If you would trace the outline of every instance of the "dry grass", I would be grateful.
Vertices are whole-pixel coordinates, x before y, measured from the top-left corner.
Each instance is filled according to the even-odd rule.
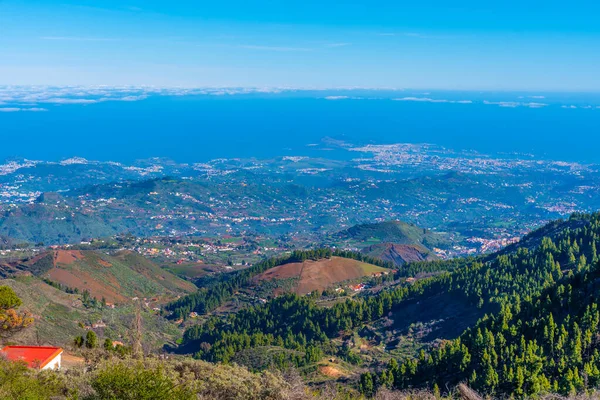
[[[457,389],[462,400],[482,400],[482,397],[476,392],[463,383],[462,383],[458,385]]]

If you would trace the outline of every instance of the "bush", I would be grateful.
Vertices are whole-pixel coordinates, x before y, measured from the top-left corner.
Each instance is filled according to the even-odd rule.
[[[357,399],[361,396],[332,396],[320,397],[310,392],[299,375],[293,376],[267,372],[255,374],[242,367],[214,364],[189,359],[165,360],[150,358],[144,360],[122,359],[109,355],[107,359],[100,360],[83,367],[60,371],[39,371],[28,369],[25,364],[0,360],[0,399],[15,400],[77,399],[84,400],[178,400],[196,399],[207,400],[302,400],[326,398],[330,400],[339,399]]]
[[[140,362],[109,362],[102,366],[94,375],[91,381],[91,386],[96,393],[90,399],[114,400],[127,399],[145,400],[178,399],[192,399],[196,398],[190,384],[180,379],[173,373],[160,364],[150,366]]]
[[[64,386],[63,376],[51,371],[38,371],[29,369],[24,362],[12,362],[0,357],[0,398],[8,400],[25,400],[29,399],[34,400],[39,400],[50,399],[60,394]]]
[[[86,335],[86,337],[85,344],[87,348],[92,349],[96,348],[98,344],[98,338],[95,332],[91,330],[89,330]]]

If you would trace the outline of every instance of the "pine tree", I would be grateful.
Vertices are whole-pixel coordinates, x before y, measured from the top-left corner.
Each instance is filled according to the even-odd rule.
[[[98,338],[96,334],[93,330],[89,330],[86,335],[85,344],[87,348],[92,349],[96,348],[98,344]]]

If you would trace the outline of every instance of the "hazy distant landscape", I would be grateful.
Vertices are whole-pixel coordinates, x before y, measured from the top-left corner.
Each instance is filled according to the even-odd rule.
[[[318,156],[286,156],[264,159],[217,159],[206,162],[182,163],[157,158],[134,162],[95,161],[77,157],[56,161],[14,159],[1,164],[0,231],[7,242],[51,245],[73,243],[124,234],[146,237],[158,236],[175,238],[193,236],[217,239],[224,235],[255,240],[270,240],[276,247],[291,248],[330,245],[359,249],[366,244],[339,241],[335,234],[356,224],[401,220],[438,233],[444,239],[435,251],[440,257],[485,253],[499,249],[546,222],[576,212],[592,212],[600,206],[597,201],[599,165],[541,159],[529,155],[491,156],[468,150],[456,151],[430,144],[356,145],[323,137],[312,149],[331,149],[345,157],[327,158],[328,151]]]
[[[0,399],[21,400],[592,400],[600,398],[600,201],[600,2],[582,2],[380,1],[185,1],[0,0]]]
[[[583,138],[554,158],[558,138],[565,137],[558,123],[536,135],[524,135],[545,113],[560,114],[564,123],[595,124],[600,115],[593,97],[551,98],[539,95],[365,91],[324,92],[239,90],[154,90],[134,88],[47,88],[39,90],[4,88],[5,111],[0,118],[11,134],[0,169],[0,278],[24,302],[23,308],[33,316],[34,325],[11,336],[13,341],[67,346],[74,361],[88,353],[77,346],[89,332],[118,345],[121,359],[132,353],[162,354],[234,365],[254,371],[297,369],[303,383],[319,391],[343,382],[342,394],[371,397],[377,391],[464,382],[486,393],[572,392],[578,380],[546,382],[566,371],[547,359],[543,368],[528,378],[538,386],[525,387],[500,365],[520,368],[508,352],[501,353],[501,362],[492,365],[472,347],[480,345],[471,328],[502,336],[486,345],[489,352],[506,341],[518,341],[524,313],[538,312],[535,298],[572,282],[589,281],[596,272],[598,214],[588,215],[599,209],[600,165],[593,150],[594,133],[579,128]],[[587,339],[581,350],[554,356],[558,362],[581,352],[583,370],[590,371],[596,341]],[[14,157],[23,148],[9,145],[24,130],[34,135],[29,157]],[[182,124],[168,126],[168,136],[144,117],[152,110]],[[491,314],[516,319],[508,336],[488,319]],[[461,126],[464,134],[447,137],[437,119]],[[72,122],[57,142],[52,135],[66,112]],[[261,111],[280,106],[280,119],[259,120]],[[585,318],[592,311],[582,302],[572,318]],[[451,366],[446,350],[463,360],[460,367]],[[123,118],[91,122],[108,111]],[[454,374],[431,372],[431,368],[460,371]],[[597,328],[581,320],[587,335]],[[361,113],[358,126],[346,116]],[[561,325],[578,334],[568,318]],[[494,384],[496,374],[503,374],[504,385]],[[144,325],[137,339],[129,330]],[[218,113],[235,113],[237,123]],[[45,130],[31,129],[36,124],[44,124]],[[502,143],[510,143],[510,151],[503,151]],[[470,120],[475,111],[482,121]]]

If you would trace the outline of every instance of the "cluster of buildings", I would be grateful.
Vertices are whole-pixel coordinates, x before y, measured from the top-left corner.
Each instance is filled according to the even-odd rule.
[[[25,189],[22,189],[20,185],[16,184],[0,184],[0,202],[6,203],[10,205],[14,205],[22,203],[31,203],[40,196],[43,192]]]

